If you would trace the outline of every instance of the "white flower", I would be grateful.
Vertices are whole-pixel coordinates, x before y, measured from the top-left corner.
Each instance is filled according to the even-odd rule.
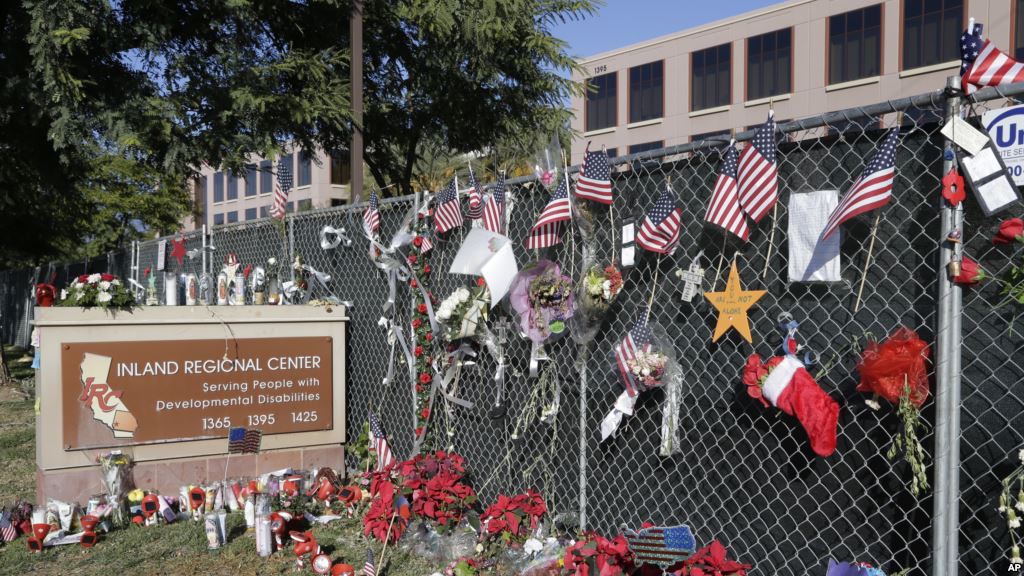
[[[1012,528],[1017,529],[1015,528],[1020,528],[1021,524],[1021,520],[1017,518],[1014,518],[1008,521],[1008,523],[1009,527]]]
[[[111,283],[107,281],[100,281],[99,286],[100,290],[105,291],[109,290],[111,286]]]
[[[523,548],[524,552],[531,555],[541,551],[543,548],[543,544],[538,540],[534,538],[530,538],[524,543]]]
[[[478,543],[475,549],[477,553],[482,553],[484,549],[482,543]]]
[[[1021,462],[1024,463],[1024,449],[1021,449],[1018,454],[1018,457]]]
[[[470,296],[470,292],[464,287],[460,287],[456,293],[458,297],[458,302],[466,302]]]
[[[273,266],[277,264],[276,258],[272,257],[267,260],[268,265]]]
[[[449,320],[451,316],[451,312],[447,310],[443,309],[441,309],[440,311],[439,309],[437,316],[441,321],[445,321]]]
[[[99,282],[101,279],[101,275],[97,273],[95,274],[89,275],[87,279],[89,283],[93,284]]]
[[[1015,507],[1018,511],[1023,512],[1024,512],[1024,501],[1018,501]]]
[[[1002,514],[1005,514],[1007,510],[1007,507],[1002,505],[998,507],[997,511]]]
[[[115,278],[109,283],[114,286],[118,286],[121,285],[121,281],[120,280]]]
[[[72,285],[71,288],[75,290],[81,289],[84,285],[76,280]]]
[[[105,302],[109,302],[112,298],[111,294],[107,292],[99,292],[97,295],[97,301],[102,303]]]

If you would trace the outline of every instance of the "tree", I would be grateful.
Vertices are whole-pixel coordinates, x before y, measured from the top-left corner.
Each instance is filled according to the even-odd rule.
[[[549,134],[566,124],[570,113],[563,104],[569,95],[580,88],[559,72],[577,68],[576,62],[566,54],[566,43],[551,35],[550,27],[557,22],[585,17],[595,10],[595,0],[367,0],[365,8],[365,96],[364,127],[367,146],[366,161],[376,181],[396,184],[395,193],[411,194],[414,173],[420,158],[486,150],[500,143],[508,149],[534,143],[537,132]],[[437,147],[436,154],[424,153],[423,146]]]

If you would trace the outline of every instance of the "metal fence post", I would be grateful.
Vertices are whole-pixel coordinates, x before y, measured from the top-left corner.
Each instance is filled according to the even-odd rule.
[[[961,337],[960,332],[961,290],[950,278],[947,272],[948,263],[957,259],[957,245],[946,241],[947,234],[962,227],[962,212],[940,198],[941,227],[938,240],[940,244],[937,272],[938,282],[936,349],[936,387],[935,394],[936,402],[934,464],[933,468],[935,489],[933,502],[932,553],[934,576],[951,576],[957,574],[959,518],[959,465],[960,353]],[[947,94],[945,106],[945,121],[949,122],[959,111],[960,77],[948,77],[947,82]],[[947,155],[942,164],[943,177],[954,165],[954,160]],[[946,139],[945,150],[952,151],[953,143]]]

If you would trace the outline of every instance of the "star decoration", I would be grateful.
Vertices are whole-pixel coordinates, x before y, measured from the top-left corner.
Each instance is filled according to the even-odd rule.
[[[185,245],[185,241],[183,237],[179,236],[179,237],[171,241],[172,245],[171,256],[177,260],[179,268],[183,265],[183,259],[186,254]]]
[[[727,284],[723,292],[704,293],[707,300],[720,312],[712,341],[716,343],[729,328],[735,328],[744,338],[749,343],[753,343],[747,314],[749,309],[762,297],[767,293],[763,290],[749,291],[742,290],[735,260],[731,266]]]

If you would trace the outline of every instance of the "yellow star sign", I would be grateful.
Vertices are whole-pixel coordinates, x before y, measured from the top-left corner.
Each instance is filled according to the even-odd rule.
[[[730,327],[734,327],[748,342],[753,343],[747,314],[749,309],[767,292],[763,290],[751,291],[743,291],[741,285],[735,260],[732,265],[724,292],[717,292],[705,293],[705,297],[720,312],[712,341],[716,342]]]

